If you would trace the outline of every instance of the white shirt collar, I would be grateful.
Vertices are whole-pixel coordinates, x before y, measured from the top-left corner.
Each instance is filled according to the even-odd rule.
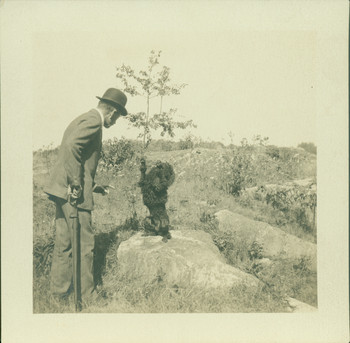
[[[102,125],[103,127],[104,123],[104,117],[101,111],[97,108],[94,108],[97,110],[101,117]]]

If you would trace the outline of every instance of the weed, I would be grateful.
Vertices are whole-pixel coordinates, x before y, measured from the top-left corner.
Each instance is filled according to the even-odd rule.
[[[99,165],[100,170],[105,171],[111,170],[115,174],[122,169],[123,163],[127,161],[132,159],[135,153],[134,147],[131,141],[124,138],[119,139],[115,138],[114,139],[110,139],[104,142],[103,147],[101,154],[101,159]]]
[[[212,213],[206,212],[208,211],[203,210],[200,215],[200,221],[203,223],[211,223],[214,219],[215,221],[215,215]]]
[[[253,241],[248,250],[248,253],[251,260],[260,259],[264,258],[263,257],[263,245],[256,241]]]

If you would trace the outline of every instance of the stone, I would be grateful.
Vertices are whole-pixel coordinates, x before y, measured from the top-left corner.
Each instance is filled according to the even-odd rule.
[[[118,249],[117,256],[120,274],[127,279],[130,283],[134,283],[140,286],[153,282],[158,279],[164,281],[168,286],[173,287],[187,288],[192,287],[200,287],[206,289],[231,287],[235,285],[244,283],[249,286],[255,286],[260,282],[255,277],[227,264],[217,248],[214,244],[209,234],[199,230],[172,230],[172,238],[165,244],[160,236],[143,236],[141,232],[136,234],[126,241],[122,242]]]
[[[289,182],[285,182],[285,183],[281,185],[279,184],[268,184],[264,185],[264,188],[268,191],[279,189],[283,189],[287,190],[291,189],[295,186],[309,187],[311,191],[315,191],[317,190],[317,186],[315,181],[311,178],[307,178],[307,179],[294,180]],[[248,194],[252,194],[258,190],[258,186],[253,186],[255,187],[250,187],[245,189],[244,191]]]
[[[317,265],[317,248],[316,244],[305,241],[293,235],[287,233],[280,229],[263,222],[252,220],[241,215],[227,210],[222,210],[214,214],[218,222],[219,231],[235,233],[236,236],[248,243],[257,242],[263,246],[262,257],[297,258],[305,257],[310,259],[311,267],[315,272]]]
[[[287,301],[289,305],[288,312],[297,313],[313,312],[317,311],[317,308],[305,303],[293,298],[289,298],[291,297],[287,298]]]

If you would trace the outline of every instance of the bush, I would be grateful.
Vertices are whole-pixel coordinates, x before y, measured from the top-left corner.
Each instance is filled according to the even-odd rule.
[[[193,136],[189,135],[183,140],[180,140],[179,145],[180,150],[194,149],[194,145]]]
[[[306,151],[312,154],[317,154],[317,148],[314,143],[307,143],[303,142],[303,143],[298,144],[298,147],[302,148]]]
[[[291,148],[280,148],[273,146],[265,146],[267,139],[262,139],[258,137],[250,144],[246,139],[242,139],[241,146],[230,145],[229,152],[225,157],[221,172],[220,188],[225,190],[228,193],[235,196],[240,196],[243,190],[247,188],[270,183],[281,183],[299,178],[314,177],[316,173],[316,160],[310,158],[309,154],[299,150]]]
[[[314,232],[316,224],[315,222],[316,218],[317,196],[316,192],[309,187],[295,185],[289,188],[283,187],[279,187],[267,191],[265,199],[267,204],[271,205],[275,209],[280,210],[288,222],[292,223],[294,222],[307,232]]]
[[[253,210],[260,215],[255,215],[255,219],[267,222],[271,225],[281,227],[285,231],[298,237],[304,239],[314,242],[316,241],[316,225],[317,197],[316,188],[311,180],[308,185],[301,185],[292,183],[283,185],[274,185],[260,186],[246,190],[236,199],[240,205]]]
[[[250,146],[245,146],[237,147],[233,146],[230,152],[231,152],[230,156],[225,156],[224,159],[225,160],[224,165],[223,182],[226,192],[235,196],[239,196],[242,190],[252,184],[253,180],[253,161]]]
[[[159,150],[166,151],[171,151],[176,149],[176,144],[174,142],[168,141],[161,141],[161,149]]]
[[[123,164],[128,160],[132,159],[135,154],[135,148],[133,142],[124,138],[119,139],[115,138],[107,140],[103,144],[103,148],[101,154],[101,158],[99,167],[104,171],[111,171],[115,173],[119,171],[123,168]]]

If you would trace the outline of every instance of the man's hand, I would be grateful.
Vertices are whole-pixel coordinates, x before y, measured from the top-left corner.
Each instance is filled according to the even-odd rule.
[[[72,185],[68,187],[68,198],[71,205],[74,206],[76,205],[78,199],[81,197],[82,193],[82,187],[79,185]]]
[[[104,196],[108,194],[109,194],[109,188],[116,189],[113,186],[109,185],[95,185],[93,189],[93,192],[96,193],[102,194]]]

